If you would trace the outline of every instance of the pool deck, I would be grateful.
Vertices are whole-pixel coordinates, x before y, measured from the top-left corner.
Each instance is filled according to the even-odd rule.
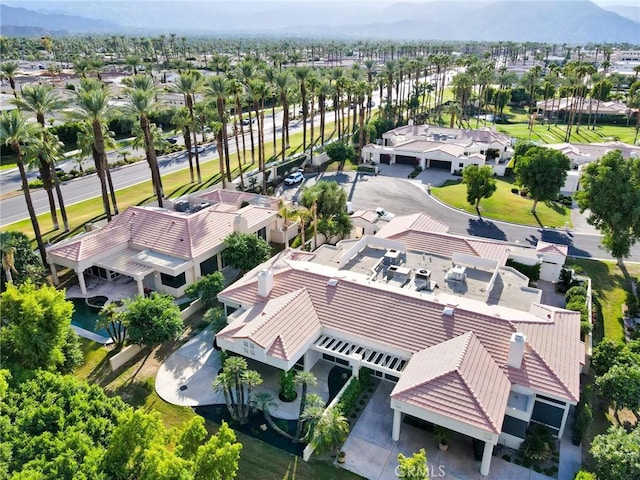
[[[78,284],[74,285],[68,288],[66,292],[66,298],[89,298],[99,296],[104,296],[108,298],[109,302],[123,299],[133,297],[138,294],[137,285],[135,281],[131,281],[129,277],[121,276],[112,281],[104,279],[91,278],[96,281],[92,283],[93,287],[87,290],[87,294],[82,293]]]

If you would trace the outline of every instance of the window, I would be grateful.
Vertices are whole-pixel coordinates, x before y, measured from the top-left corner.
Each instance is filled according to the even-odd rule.
[[[229,316],[233,313],[238,310],[238,308],[225,305],[225,312],[227,317]]]
[[[526,435],[527,422],[507,415],[504,416],[502,431],[503,432],[516,437],[524,439]]]
[[[267,232],[266,227],[264,227],[262,228],[256,232],[254,233],[260,238],[261,238],[266,241],[267,239]]]
[[[458,167],[459,166],[461,168],[465,167],[464,166],[464,163],[459,163]]]
[[[202,276],[208,275],[218,271],[217,255],[215,255],[200,263],[200,270]]]
[[[184,272],[176,276],[172,276],[167,274],[161,273],[161,284],[174,288],[180,288],[186,284],[186,276]]]

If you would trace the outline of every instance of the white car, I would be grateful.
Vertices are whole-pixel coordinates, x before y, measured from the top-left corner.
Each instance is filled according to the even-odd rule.
[[[205,147],[198,145],[197,148],[197,152],[200,153],[206,152],[205,151]],[[192,146],[191,149],[191,153],[194,154],[196,153],[196,147],[194,146]]]
[[[285,185],[294,185],[300,183],[304,180],[304,175],[300,172],[296,172],[286,177],[284,181]]]
[[[380,207],[379,207],[375,210],[378,217],[379,219],[389,221],[395,218],[395,214],[392,213],[387,211]]]

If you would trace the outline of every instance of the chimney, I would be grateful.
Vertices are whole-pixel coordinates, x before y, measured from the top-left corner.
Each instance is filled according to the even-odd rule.
[[[273,287],[273,272],[270,270],[263,270],[258,273],[257,277],[258,283],[258,295],[262,297],[267,297],[270,293]]]
[[[233,225],[233,231],[239,233],[249,233],[248,224],[246,217],[245,219],[242,215],[238,215],[234,218]]]
[[[507,362],[508,366],[516,368],[521,368],[521,366],[524,354],[526,340],[526,336],[521,332],[517,332],[512,334],[509,346],[509,350]]]

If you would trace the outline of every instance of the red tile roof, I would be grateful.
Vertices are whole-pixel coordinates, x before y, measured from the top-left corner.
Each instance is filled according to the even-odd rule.
[[[500,433],[511,385],[507,377],[486,350],[472,331],[461,335],[429,348],[420,351],[413,355],[391,395],[393,398],[466,423],[494,433]]]
[[[511,317],[482,314],[484,303],[477,302],[477,309],[456,308],[452,316],[442,314],[443,305],[419,294],[368,282],[365,277],[352,274],[350,278],[341,278],[335,286],[328,286],[327,282],[334,272],[321,273],[309,267],[307,262],[292,262],[289,267],[283,260],[288,251],[270,262],[277,268],[274,272],[274,286],[268,299],[274,299],[298,290],[303,285],[308,293],[314,310],[323,328],[378,343],[412,354],[468,332],[472,331],[497,364],[507,375],[512,382],[528,386],[535,390],[575,401],[578,396],[579,363],[575,362],[576,352],[580,347],[579,317],[567,316],[562,336],[547,332],[556,330],[549,320],[527,321],[529,336],[522,369],[513,369],[506,366],[511,334],[518,330],[517,323],[533,316],[517,310],[504,309]],[[220,299],[227,299],[248,307],[264,301],[257,293],[256,277],[250,277],[225,289],[220,295]],[[557,351],[558,358],[547,359],[542,356]],[[562,352],[569,352],[564,358]]]

